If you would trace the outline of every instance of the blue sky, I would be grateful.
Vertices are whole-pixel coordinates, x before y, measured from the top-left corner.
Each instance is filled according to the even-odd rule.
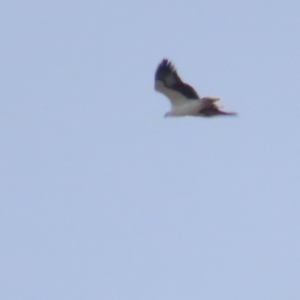
[[[117,1],[2,1],[0,5],[1,68],[0,109],[0,204],[0,299],[173,299],[296,299],[300,297],[300,203],[300,143],[299,138],[300,52],[300,2],[294,1]],[[237,118],[162,118],[169,107],[168,99],[154,91],[154,70],[164,56],[173,61],[183,79],[194,86],[200,95],[220,96],[225,110],[239,113]]]

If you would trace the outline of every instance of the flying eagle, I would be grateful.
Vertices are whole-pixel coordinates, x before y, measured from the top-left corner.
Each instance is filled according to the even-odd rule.
[[[201,98],[197,93],[193,87],[183,82],[179,76],[173,64],[167,59],[163,59],[161,63],[159,64],[155,73],[155,90],[163,94],[170,100],[171,104],[171,110],[165,114],[165,117],[174,116],[197,116],[208,117],[220,115],[228,115],[232,116],[237,114],[235,113],[222,111],[215,103],[221,98],[205,97]]]

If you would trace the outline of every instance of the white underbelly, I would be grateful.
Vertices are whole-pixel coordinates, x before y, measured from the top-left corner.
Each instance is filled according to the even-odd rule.
[[[191,101],[183,105],[177,105],[172,107],[172,115],[177,116],[193,115],[197,115],[202,108],[203,108],[203,104],[201,100],[189,100]]]

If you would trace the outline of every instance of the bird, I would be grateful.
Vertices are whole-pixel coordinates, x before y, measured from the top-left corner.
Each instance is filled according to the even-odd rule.
[[[165,114],[165,117],[199,116],[202,117],[210,117],[223,115],[224,116],[233,116],[238,115],[235,113],[222,111],[216,103],[220,100],[220,98],[207,96],[201,98],[193,87],[183,81],[179,76],[175,67],[171,61],[165,58],[159,63],[155,73],[155,79],[154,90],[163,94],[171,101],[171,110]]]

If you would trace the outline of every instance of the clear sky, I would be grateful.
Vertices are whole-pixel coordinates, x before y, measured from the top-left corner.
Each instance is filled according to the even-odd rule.
[[[180,299],[240,300],[273,299],[300,299],[300,12],[300,1],[241,1],[132,1],[29,1],[2,0],[0,4],[1,71],[0,78],[0,299],[11,300],[123,299],[127,300]],[[168,99],[154,91],[154,71],[164,56],[173,61],[183,79],[195,87],[199,94],[221,97],[224,109],[237,112],[240,116],[233,118],[162,118],[169,109]]]

